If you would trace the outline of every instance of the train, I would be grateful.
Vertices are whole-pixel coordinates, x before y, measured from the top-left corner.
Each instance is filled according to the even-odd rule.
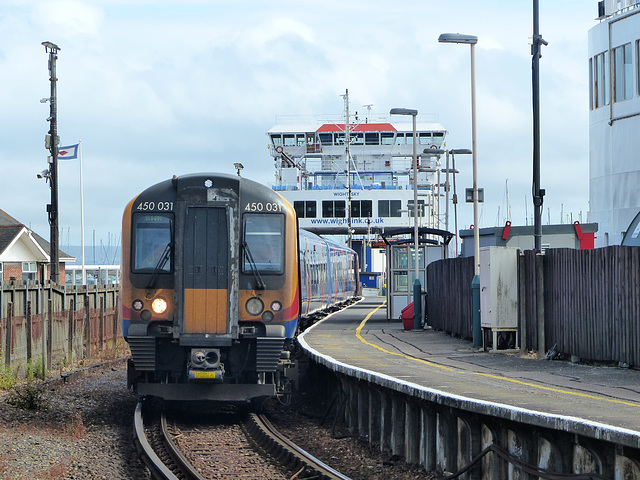
[[[147,188],[129,202],[123,212],[119,314],[122,331],[131,353],[127,368],[127,384],[141,396],[153,396],[169,401],[199,400],[244,403],[267,397],[289,395],[291,383],[287,373],[293,365],[290,355],[304,320],[318,312],[358,297],[358,256],[353,250],[299,229],[296,213],[290,203],[272,189],[244,177],[218,173],[199,173],[174,177]]]

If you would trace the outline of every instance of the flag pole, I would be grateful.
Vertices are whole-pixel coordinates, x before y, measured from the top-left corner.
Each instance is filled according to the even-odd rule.
[[[81,226],[81,256],[82,278],[82,285],[86,285],[85,255],[84,223],[84,216],[83,193],[83,179],[82,158],[82,154],[81,141],[78,141],[78,151],[80,170],[80,204]]]

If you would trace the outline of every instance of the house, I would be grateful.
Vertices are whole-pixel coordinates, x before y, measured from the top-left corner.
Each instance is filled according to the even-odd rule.
[[[45,280],[49,279],[50,244],[37,234],[2,210],[0,210],[0,277],[1,281],[20,280]],[[61,283],[64,283],[65,273],[65,264],[76,259],[61,251],[59,255],[60,263],[59,267]]]

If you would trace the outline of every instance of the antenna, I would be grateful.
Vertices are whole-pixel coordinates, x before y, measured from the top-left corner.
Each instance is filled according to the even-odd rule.
[[[371,108],[374,105],[372,104],[365,104],[367,105],[363,105],[363,107],[367,108],[367,114],[366,123],[369,123],[370,118]]]

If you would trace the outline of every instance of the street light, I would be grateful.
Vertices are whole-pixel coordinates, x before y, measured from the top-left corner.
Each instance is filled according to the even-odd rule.
[[[400,108],[394,108],[390,110],[390,115],[408,115],[412,116],[413,137],[412,145],[413,149],[412,155],[413,159],[413,167],[414,215],[414,254],[415,260],[414,271],[415,277],[413,289],[414,311],[414,330],[419,330],[421,326],[420,318],[421,316],[421,283],[419,279],[419,238],[418,215],[418,207],[417,176],[418,171],[417,160],[417,136],[416,119],[418,111],[414,109]]]
[[[454,33],[442,33],[437,40],[441,43],[449,43],[470,44],[471,74],[471,105],[472,127],[472,144],[473,192],[474,234],[474,277],[472,283],[473,309],[473,343],[474,347],[482,347],[482,333],[480,319],[480,287],[479,232],[478,201],[477,166],[476,123],[475,54],[475,46],[477,42],[477,36]]]
[[[234,167],[235,167],[237,171],[237,175],[240,176],[241,176],[240,171],[245,168],[244,167],[242,163],[234,163]]]

